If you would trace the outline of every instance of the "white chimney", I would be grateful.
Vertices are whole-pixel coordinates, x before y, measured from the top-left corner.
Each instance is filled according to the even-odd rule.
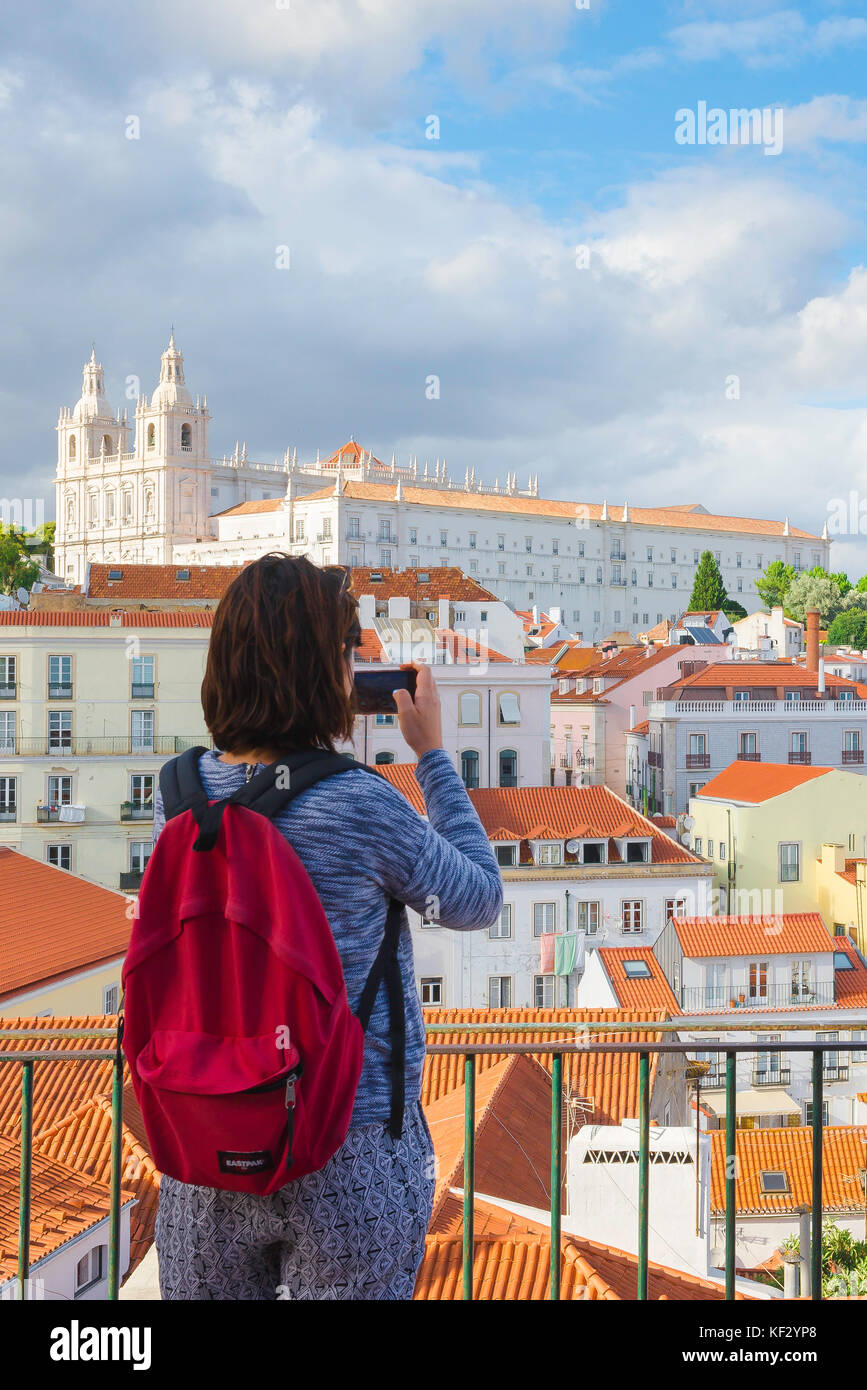
[[[409,596],[396,595],[388,598],[388,617],[394,619],[402,619],[410,617],[410,600]]]
[[[451,607],[448,597],[441,597],[438,601],[438,627],[441,629],[450,629],[452,626],[450,609]]]
[[[534,605],[532,609],[532,617],[534,625],[539,623],[539,609],[537,605]]]
[[[818,664],[818,679],[817,688],[820,695],[825,693],[826,686],[825,683],[825,662],[824,657],[819,657]]]
[[[374,594],[363,594],[359,597],[358,610],[359,623],[362,628],[372,628],[376,615],[376,599]]]
[[[563,612],[561,607],[551,607],[549,610],[549,616],[554,623],[560,625],[563,620]]]
[[[629,705],[629,721],[628,728],[631,729],[635,728],[636,722],[636,705]]]

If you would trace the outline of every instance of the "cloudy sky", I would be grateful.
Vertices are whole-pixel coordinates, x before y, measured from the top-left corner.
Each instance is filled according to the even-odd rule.
[[[72,0],[66,7],[8,9],[0,67],[0,146],[4,191],[0,241],[4,310],[0,492],[52,499],[57,409],[78,399],[81,367],[94,339],[115,407],[133,374],[150,393],[172,322],[192,392],[208,393],[214,454],[246,438],[249,456],[267,462],[291,445],[304,457],[329,452],[351,434],[380,456],[446,456],[453,475],[538,472],[542,494],[637,504],[702,501],[710,510],[779,517],[819,531],[836,499],[867,495],[867,283],[865,225],[867,19],[856,0],[810,0],[786,6],[767,0],[435,0]],[[855,575],[867,570],[867,535],[844,537],[834,556]],[[767,108],[765,128],[735,142],[730,111]]]

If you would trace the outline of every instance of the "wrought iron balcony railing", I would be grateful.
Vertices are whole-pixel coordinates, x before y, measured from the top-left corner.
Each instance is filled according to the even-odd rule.
[[[154,811],[153,803],[127,802],[120,803],[120,818],[121,822],[138,821],[153,821]]]
[[[42,757],[55,755],[68,758],[116,756],[146,756],[169,757],[197,745],[208,746],[211,738],[207,734],[183,736],[172,735],[134,738],[127,735],[115,736],[65,735],[58,737],[19,737],[14,740],[0,741],[0,757]]]
[[[551,1042],[430,1042],[428,1052],[462,1056],[465,1087],[462,1264],[463,1299],[473,1300],[475,1176],[476,1058],[485,1054],[550,1056],[552,1081],[550,1143],[550,1300],[559,1301],[561,1274],[561,1199],[563,1171],[564,1056],[580,1053],[639,1054],[637,1260],[637,1300],[649,1299],[651,1055],[695,1053],[696,1044],[673,1041],[682,1025],[677,1022],[580,1022],[433,1023],[425,1030],[430,1034],[520,1032],[553,1034]],[[21,1139],[17,1277],[20,1299],[29,1298],[33,1136],[34,1063],[101,1061],[112,1057],[109,1225],[108,1298],[117,1301],[120,1287],[123,1058],[117,1025],[82,1029],[0,1028],[0,1062],[21,1066]],[[762,1042],[763,1053],[808,1052],[812,1056],[811,1295],[813,1301],[822,1300],[822,1242],[823,1108],[824,1054],[849,1050],[838,1042],[787,1040],[778,1044]],[[736,1043],[707,1039],[701,1049],[724,1059],[725,1115],[724,1290],[727,1301],[735,1298],[737,1206],[736,1066],[738,1054],[755,1053],[756,1040]],[[41,1044],[61,1038],[114,1039],[114,1048],[11,1050],[9,1042],[32,1039]],[[611,1041],[612,1033],[649,1033],[655,1041]],[[594,1034],[605,1035],[603,1042],[592,1042]]]
[[[834,1003],[834,982],[819,981],[812,987],[805,986],[795,987],[789,984],[758,986],[751,992],[749,984],[743,982],[721,986],[684,987],[681,991],[681,1006],[685,1012],[720,1011],[732,1009],[748,1010],[815,1005],[830,1005]]]
[[[776,1069],[772,1066],[767,1066],[763,1068],[755,1068],[752,1077],[752,1083],[754,1087],[785,1087],[791,1084],[791,1068],[780,1066]]]

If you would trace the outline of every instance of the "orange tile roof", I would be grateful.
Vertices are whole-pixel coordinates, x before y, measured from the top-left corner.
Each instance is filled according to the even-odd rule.
[[[835,948],[835,939],[828,931],[819,912],[785,913],[778,916],[730,916],[674,917],[671,921],[686,957],[695,958],[726,956],[788,954],[798,952],[832,952]]]
[[[563,1055],[564,1086],[575,1096],[587,1101],[586,1123],[619,1124],[622,1118],[638,1116],[638,1054],[575,1053]],[[643,1011],[583,1009],[488,1009],[444,1010],[424,1009],[425,1025],[448,1024],[596,1022],[652,1022],[663,1018],[661,1011],[645,1015]],[[427,1054],[422,1085],[422,1102],[426,1107],[463,1083],[463,1058],[458,1054]],[[427,1044],[441,1043],[458,1044],[510,1042],[535,1043],[549,1047],[558,1040],[557,1031],[508,1030],[473,1030],[442,1033],[428,1032]],[[641,1042],[658,1036],[645,1029],[627,1033],[593,1033],[592,1040]],[[484,1071],[510,1054],[480,1054],[477,1059],[479,1079]],[[533,1054],[546,1070],[551,1070],[551,1054]],[[574,1031],[559,1035],[559,1040],[576,1040]],[[651,1055],[651,1079],[655,1077],[657,1056]]]
[[[857,883],[857,865],[867,863],[867,859],[851,857],[845,859],[845,866],[843,871],[838,871],[837,876],[849,884],[853,886]]]
[[[47,1156],[35,1143],[32,1154],[30,1249],[32,1265],[57,1251],[68,1242],[83,1234],[109,1215],[109,1187]],[[17,1274],[19,1203],[20,1143],[12,1137],[0,1134],[0,1283]],[[125,1185],[121,1191],[121,1204],[132,1201],[134,1195]],[[48,1292],[52,1291],[49,1275]]]
[[[468,793],[491,840],[507,840],[593,838],[649,837],[652,843],[652,863],[703,863],[696,855],[674,841],[608,788],[603,786],[577,787],[486,788],[474,790]]]
[[[108,628],[115,625],[112,621],[112,610],[106,608],[64,611],[49,609],[0,610],[0,627],[75,627]],[[131,611],[120,611],[117,627],[123,628],[211,628],[213,624],[213,612],[208,609],[179,609],[181,610]]]
[[[637,724],[629,732],[640,734],[646,734],[649,730],[649,720],[644,720]]]
[[[535,1301],[549,1298],[550,1228],[493,1203],[474,1199],[474,1298],[485,1300]],[[561,1300],[635,1300],[637,1295],[637,1256],[585,1238],[565,1233],[561,1238]],[[443,1202],[444,1231],[428,1235],[425,1258],[419,1273],[414,1298],[439,1301],[461,1299],[462,1200],[451,1192]],[[721,1300],[725,1293],[720,1284],[651,1262],[648,1268],[648,1293],[652,1300]],[[738,1291],[736,1299],[747,1297]]]
[[[0,847],[0,1000],[124,956],[129,940],[131,923],[127,916],[128,902],[124,896],[6,847]]]
[[[137,599],[143,600],[163,598],[197,600],[219,600],[227,588],[242,571],[243,565],[223,565],[200,566],[177,564],[129,563],[124,561],[114,564],[91,562],[88,567],[84,591],[88,598],[110,598],[118,601]],[[189,573],[189,580],[179,580],[177,576],[181,571]],[[123,576],[118,580],[109,580],[109,573],[119,573]]]
[[[412,486],[401,483],[401,496],[404,503],[421,506],[448,507],[456,510],[496,512],[527,517],[534,516],[595,521],[602,520],[602,505],[515,495],[482,494],[453,489]],[[701,511],[690,511],[680,506],[645,508],[630,506],[629,519],[633,526],[665,526],[687,530],[728,531],[734,534],[766,535],[783,538],[784,522],[765,519],[716,515]],[[343,480],[342,494],[349,499],[387,502],[395,500],[397,484],[393,482],[362,482]],[[282,504],[282,500],[241,503],[230,511],[274,511]],[[296,499],[296,504],[309,500],[319,500],[332,494],[334,488],[330,486]],[[811,533],[790,526],[790,535],[806,539],[819,539]],[[609,506],[609,517],[616,522],[618,508]]]
[[[795,1126],[776,1129],[738,1130],[736,1134],[737,1171],[736,1201],[738,1213],[794,1213],[798,1206],[811,1206],[812,1170],[812,1126]],[[864,1212],[865,1202],[858,1175],[867,1165],[867,1126],[826,1126],[823,1130],[822,1201],[824,1211],[842,1213]],[[725,1131],[713,1131],[711,1135],[711,1208],[714,1213],[725,1211]],[[762,1171],[786,1172],[790,1192],[766,1194],[761,1191]]]
[[[448,654],[454,664],[492,661],[511,664],[511,659],[492,648],[486,647],[468,637],[466,633],[442,628],[433,628],[433,638],[438,652]],[[387,651],[382,639],[374,628],[362,628],[362,641],[354,653],[356,662],[373,663],[388,661]]]
[[[500,1197],[536,1208],[550,1204],[551,1075],[531,1056],[510,1055],[478,1073],[476,1088],[475,1190],[492,1197]],[[430,1232],[442,1229],[439,1223],[441,1204],[449,1189],[464,1185],[464,1110],[465,1088],[463,1078],[457,1087],[425,1107],[425,1117],[432,1136],[437,1162],[437,1183]]]
[[[680,1007],[670,987],[660,964],[650,947],[631,947],[598,947],[598,955],[614,990],[620,1006],[646,1013],[647,1009],[661,1010],[671,1014],[680,1014]],[[625,970],[625,961],[643,960],[651,971],[651,978],[630,979]]]
[[[736,663],[726,661],[710,663],[702,670],[673,682],[669,688],[687,692],[687,698],[696,690],[704,687],[753,689],[760,688],[816,689],[818,677],[816,672],[797,667],[783,661],[771,662],[752,662]],[[862,689],[855,682],[846,677],[826,675],[826,686],[829,697],[838,689]]]
[[[275,498],[252,500],[236,504],[217,513],[212,513],[213,517],[227,517],[231,516],[273,513],[284,509],[285,496]],[[305,494],[305,499],[331,494],[334,489],[330,487],[310,494]]]
[[[867,963],[861,955],[854,941],[849,936],[834,936],[833,941],[834,950],[845,954],[852,963],[853,969],[835,969],[835,1001],[838,1007],[849,1008],[867,1008]]]
[[[833,768],[757,762],[735,761],[704,785],[698,795],[700,799],[715,798],[754,804],[759,804],[828,774]]]
[[[352,566],[350,590],[357,596],[372,594],[378,599],[385,601],[392,597],[408,597],[414,602],[435,604],[441,598],[462,602],[495,603],[501,600],[456,566],[392,568]],[[381,577],[374,583],[370,574],[376,574]]]
[[[383,661],[384,655],[382,646],[375,629],[367,628],[361,628],[361,642],[355,650],[354,656],[356,661],[368,663],[374,663]]]
[[[2,1050],[23,1053],[38,1051],[60,1052],[97,1051],[107,1053],[105,1060],[34,1061],[34,1134],[39,1133],[70,1113],[94,1095],[111,1092],[113,1038],[49,1038],[40,1036],[43,1030],[64,1028],[77,1029],[117,1026],[115,1016],[100,1015],[83,1017],[3,1018],[0,1022],[0,1030],[24,1029],[33,1030],[32,1036],[24,1039],[2,1039]],[[21,1087],[21,1065],[16,1062],[2,1062],[0,1066],[0,1131],[16,1136],[20,1129]]]
[[[421,788],[415,776],[416,763],[402,764],[378,764],[377,771],[400,792],[421,815],[426,816],[426,807]]]

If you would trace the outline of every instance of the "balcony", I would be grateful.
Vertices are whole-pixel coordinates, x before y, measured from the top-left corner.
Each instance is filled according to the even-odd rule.
[[[662,754],[651,750],[648,753],[648,766],[656,768],[661,768],[662,764]]]
[[[550,1236],[547,1241],[548,1276],[537,1296],[559,1302],[564,1264],[560,1195],[563,1189],[564,1163],[564,1062],[576,1055],[624,1053],[638,1056],[637,1098],[638,1120],[634,1153],[637,1175],[634,1300],[647,1301],[651,1296],[650,1225],[654,1158],[650,1124],[652,1059],[665,1053],[688,1055],[696,1046],[678,1041],[678,1022],[654,1023],[654,1040],[630,1041],[628,1035],[634,1024],[578,1021],[534,1023],[535,1041],[503,1042],[503,1053],[535,1056],[546,1069],[551,1083],[549,1160],[540,1176],[550,1193]],[[31,1298],[32,1236],[32,1184],[30,1179],[34,1136],[33,1085],[36,1062],[50,1087],[53,1079],[50,1067],[65,1065],[65,1039],[87,1040],[73,1052],[76,1061],[109,1064],[112,1071],[111,1100],[112,1133],[117,1138],[111,1150],[108,1203],[108,1301],[118,1301],[120,1288],[123,1187],[122,1109],[124,1062],[113,1021],[107,1026],[80,1030],[0,1026],[0,1059],[11,1069],[20,1102],[21,1155],[18,1172],[10,1171],[10,1184],[20,1191],[17,1292],[24,1302]],[[464,1157],[462,1187],[462,1243],[461,1288],[465,1302],[486,1296],[481,1288],[484,1272],[476,1268],[476,1153],[478,1056],[489,1051],[489,1036],[512,1031],[512,1023],[426,1024],[430,1055],[450,1055],[463,1076]],[[699,1045],[714,1054],[713,1075],[725,1088],[724,1170],[726,1175],[723,1194],[724,1256],[719,1290],[728,1302],[736,1299],[738,1132],[736,1128],[737,1057],[755,1051],[755,1042],[709,1042]],[[822,1057],[839,1045],[798,1039],[791,1043],[762,1045],[767,1051],[797,1051],[812,1055],[812,1153],[821,1158],[826,1144],[822,1123]],[[822,1233],[824,1216],[821,1161],[810,1164],[811,1228],[811,1299],[823,1300]]]
[[[17,821],[17,806],[8,805],[0,805],[0,823],[13,823]]]
[[[710,753],[686,754],[686,766],[687,770],[700,769],[706,769],[710,767]]]
[[[136,700],[149,700],[154,698],[155,694],[155,687],[154,683],[133,683],[131,687],[131,699]]]
[[[754,1087],[788,1087],[791,1083],[791,1069],[787,1067],[780,1067],[775,1070],[772,1066],[754,1069],[752,1075],[752,1083]]]
[[[739,751],[737,755],[737,760],[742,761],[758,762],[761,761],[761,753],[757,752],[749,752]]]
[[[141,804],[127,801],[122,803],[120,807],[120,822],[127,822],[133,821],[140,822],[153,821],[154,813],[153,803]]]
[[[60,819],[60,806],[47,806],[37,805],[36,810],[36,820],[39,824],[58,822]]]
[[[17,698],[17,683],[13,682],[4,682],[0,684],[0,699],[13,700]]]
[[[835,1002],[833,982],[820,982],[814,988],[804,987],[794,987],[790,984],[767,985],[765,989],[751,994],[748,984],[742,982],[721,986],[708,986],[688,987],[681,990],[681,1006],[685,1012],[727,1012],[732,1009],[743,1011],[772,1008],[801,1007],[812,1005],[831,1005]]]
[[[137,892],[141,886],[143,875],[143,870],[129,870],[131,871],[121,872],[119,878],[119,888],[121,892]]]
[[[73,695],[73,686],[71,682],[59,682],[57,683],[49,683],[48,690],[48,698],[51,700],[72,699]]]
[[[823,1080],[829,1082],[846,1082],[849,1078],[849,1065],[829,1065],[825,1064],[823,1067]]]
[[[790,702],[775,699],[761,700],[709,700],[654,701],[647,707],[647,717],[655,719],[678,717],[685,715],[698,715],[703,718],[714,717],[729,719],[747,716],[771,719],[802,720],[804,715],[838,719],[842,715],[867,715],[867,700],[836,701],[831,699]]]
[[[812,754],[808,751],[790,751],[788,754],[788,763],[794,765],[810,765],[812,761]]]
[[[863,749],[843,749],[841,761],[845,765],[850,764],[863,765],[864,761],[864,753]]]
[[[0,744],[0,756],[40,757],[53,756],[73,757],[140,756],[170,757],[196,745],[210,746],[210,737],[206,732],[199,735],[179,736],[156,736],[149,740],[141,738],[133,739],[128,736],[109,736],[67,735],[62,738],[39,737],[18,738],[14,743]]]

